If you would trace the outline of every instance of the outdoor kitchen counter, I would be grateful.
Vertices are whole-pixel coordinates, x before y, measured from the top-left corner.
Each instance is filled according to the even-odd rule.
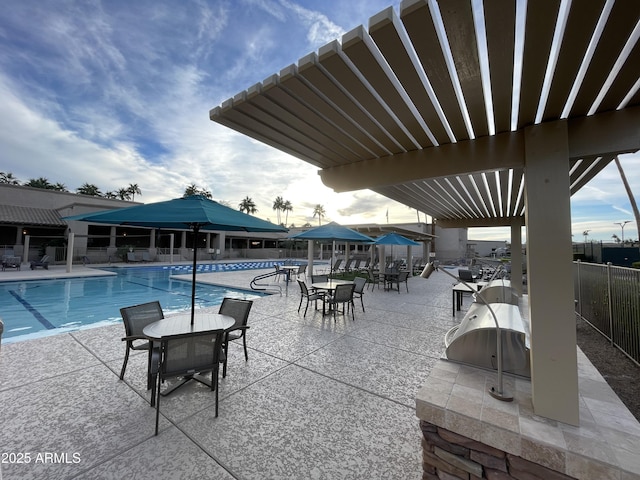
[[[513,402],[503,402],[492,397],[487,390],[496,383],[497,373],[441,360],[435,365],[416,398],[416,413],[421,422],[423,434],[423,458],[424,478],[435,478],[438,469],[460,478],[522,478],[522,474],[530,473],[542,478],[616,479],[621,480],[640,479],[640,425],[583,353],[578,348],[578,362],[580,394],[580,428],[538,416],[533,413],[530,380],[504,375],[504,389],[514,397]]]

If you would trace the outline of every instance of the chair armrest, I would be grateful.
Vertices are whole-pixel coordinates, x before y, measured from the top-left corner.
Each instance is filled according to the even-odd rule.
[[[247,330],[251,327],[247,325],[245,326],[232,327],[226,330],[225,329],[225,334],[229,333],[233,331],[242,330]]]
[[[122,341],[144,340],[149,340],[148,338],[142,335],[135,335],[131,336],[127,336],[121,338]]]

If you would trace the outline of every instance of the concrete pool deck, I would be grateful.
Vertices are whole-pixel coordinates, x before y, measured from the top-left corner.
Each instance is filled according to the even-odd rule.
[[[427,281],[417,277],[409,278],[408,291],[365,290],[365,313],[356,302],[355,321],[338,315],[337,321],[310,308],[306,317],[297,312],[300,296],[296,283],[289,286],[289,295],[274,295],[255,300],[249,321],[249,362],[245,362],[240,345],[231,344],[228,377],[220,382],[220,417],[214,418],[212,394],[203,386],[194,382],[161,401],[161,433],[153,436],[155,410],[149,406],[145,383],[146,355],[136,354],[131,357],[124,382],[118,379],[124,353],[122,325],[93,328],[46,338],[3,345],[0,351],[0,444],[5,454],[30,454],[30,462],[0,464],[3,480],[33,478],[194,478],[251,479],[280,478],[422,479],[422,435],[416,415],[417,392],[440,370],[444,333],[461,320],[470,298],[454,318],[451,314],[451,278],[436,273]],[[625,408],[611,399],[611,391],[584,356],[580,355],[581,375],[588,371],[588,381],[580,381],[587,398],[598,397],[581,405],[581,417],[594,418],[608,407],[612,425],[608,428],[610,448],[620,459],[608,459],[616,468],[618,480],[637,478],[636,460],[640,441],[640,427]],[[246,288],[258,270],[197,274],[200,281]],[[572,438],[579,439],[585,452],[601,445],[592,424],[571,431]],[[531,431],[538,420],[523,418],[519,428]],[[550,425],[541,419],[539,432],[546,432]]]

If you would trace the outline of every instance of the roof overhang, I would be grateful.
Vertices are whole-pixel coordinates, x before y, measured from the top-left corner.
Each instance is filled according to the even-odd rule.
[[[640,2],[565,2],[550,0],[542,9],[535,2],[448,0],[404,0],[397,15],[391,7],[370,18],[369,30],[359,27],[310,54],[209,111],[211,119],[319,167],[323,183],[339,192],[367,188],[435,217],[442,226],[501,226],[524,222],[525,152],[526,129],[542,123],[567,122],[569,160],[557,167],[569,170],[571,195],[578,191],[617,155],[640,150],[640,44]],[[517,9],[526,3],[526,12]]]

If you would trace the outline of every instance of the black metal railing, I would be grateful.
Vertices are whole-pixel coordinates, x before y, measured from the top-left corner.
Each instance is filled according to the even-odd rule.
[[[614,266],[610,264],[595,264],[576,261],[574,265],[574,287],[576,303],[576,313],[609,340],[613,346],[617,347],[636,363],[640,366],[640,270],[631,268]]]

